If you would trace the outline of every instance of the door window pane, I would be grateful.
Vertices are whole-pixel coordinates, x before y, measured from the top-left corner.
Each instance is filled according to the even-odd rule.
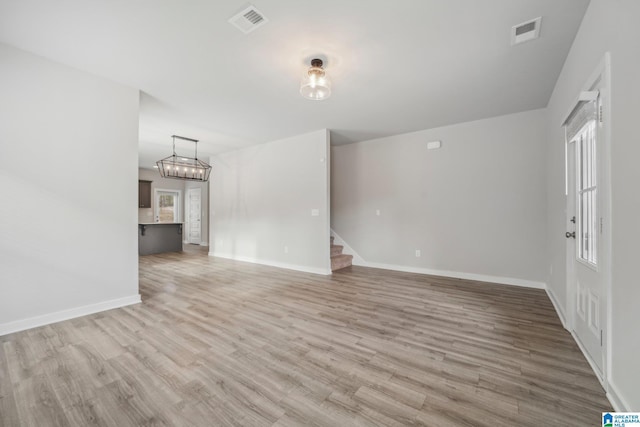
[[[577,240],[578,258],[592,265],[597,265],[597,196],[596,157],[596,120],[590,120],[575,137],[575,142],[577,146],[576,158],[577,168],[577,225],[578,232],[576,236]]]
[[[157,207],[158,211],[156,215],[157,217],[157,221],[160,222],[169,223],[178,222],[178,192],[158,192],[158,198]]]

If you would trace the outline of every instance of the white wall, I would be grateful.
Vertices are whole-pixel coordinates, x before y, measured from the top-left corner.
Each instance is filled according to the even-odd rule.
[[[0,334],[91,312],[139,301],[136,227],[138,139],[138,91],[61,65],[0,43],[0,186],[3,191],[3,200],[0,204]]]
[[[331,202],[331,228],[370,265],[380,264],[396,268],[466,277],[485,276],[487,280],[541,286],[545,278],[545,243],[546,227],[544,110],[521,113],[341,146],[332,147]],[[427,141],[442,140],[442,149],[426,150]],[[415,249],[421,250],[421,257],[415,257]]]
[[[566,312],[565,230],[564,161],[564,134],[560,125],[572,103],[607,51],[611,53],[612,112],[611,119],[612,219],[613,224],[612,237],[612,282],[609,390],[610,395],[623,409],[640,411],[640,364],[637,360],[640,349],[640,310],[638,305],[640,301],[639,268],[637,243],[640,239],[640,193],[637,189],[640,179],[638,131],[637,123],[640,116],[640,28],[636,22],[640,14],[640,3],[636,0],[592,0],[580,28],[557,83],[548,107],[548,220],[549,264],[553,266],[553,272],[548,279],[549,287]]]
[[[325,274],[330,273],[329,241],[329,202],[328,185],[329,171],[328,152],[329,140],[328,131],[322,130],[219,155],[211,158],[213,170],[210,182],[211,203],[210,226],[210,243],[212,255]],[[318,209],[319,216],[310,216],[313,209]],[[288,254],[283,250],[288,246]]]

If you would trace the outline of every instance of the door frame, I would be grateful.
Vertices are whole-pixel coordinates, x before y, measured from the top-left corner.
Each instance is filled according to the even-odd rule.
[[[154,190],[153,211],[154,213],[154,222],[160,222],[155,220],[155,218],[159,218],[159,205],[158,207],[159,199],[158,194],[161,192],[169,192],[178,194],[176,203],[177,209],[177,218],[173,218],[175,223],[182,223],[182,210],[181,206],[182,196],[182,190],[176,189],[169,189],[155,188]]]
[[[186,237],[184,242],[188,244],[195,244],[202,245],[203,240],[202,237],[202,216],[202,187],[190,187],[186,188],[185,205],[185,226],[186,232],[184,233]],[[191,204],[189,194],[191,190],[197,190],[200,194],[200,241],[196,243],[190,242],[190,220]]]
[[[603,257],[599,256],[603,261],[599,267],[602,279],[602,306],[606,312],[601,314],[603,340],[602,349],[602,371],[601,373],[587,352],[583,347],[575,332],[576,300],[576,276],[573,264],[579,262],[576,258],[576,250],[570,251],[570,243],[566,241],[566,267],[567,317],[568,329],[604,388],[608,391],[607,378],[611,378],[611,343],[609,337],[611,337],[611,286],[612,280],[611,265],[612,257],[611,176],[611,86],[610,55],[607,51],[604,56],[581,90],[588,91],[600,80],[601,87],[600,92],[603,122],[601,133],[601,138],[597,142],[600,147],[597,160],[599,210],[599,216],[602,221],[601,245],[600,249]],[[565,158],[565,171],[567,186],[565,206],[565,217],[566,230],[569,231],[570,220],[573,215],[569,210],[568,190],[569,159]],[[569,147],[570,142],[565,139],[565,157],[572,153],[575,157],[575,149]],[[574,156],[574,169],[577,167]],[[577,249],[574,241],[574,249]]]

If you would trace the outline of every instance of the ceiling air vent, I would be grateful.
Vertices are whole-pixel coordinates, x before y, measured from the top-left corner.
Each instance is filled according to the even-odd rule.
[[[511,34],[511,45],[515,45],[538,38],[540,31],[541,17],[539,17],[534,19],[520,24],[512,27]]]
[[[232,17],[227,21],[246,34],[251,32],[268,22],[268,19],[252,5],[249,6]]]

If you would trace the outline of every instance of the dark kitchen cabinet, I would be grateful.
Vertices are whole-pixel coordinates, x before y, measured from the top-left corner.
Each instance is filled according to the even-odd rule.
[[[152,181],[139,180],[139,208],[151,208],[151,185]]]

